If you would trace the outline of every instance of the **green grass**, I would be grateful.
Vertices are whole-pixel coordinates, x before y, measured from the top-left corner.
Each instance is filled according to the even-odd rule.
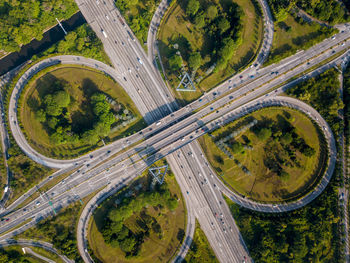
[[[321,26],[315,23],[310,24],[306,23],[298,23],[292,15],[288,14],[287,18],[282,22],[283,26],[279,26],[276,22],[274,25],[274,37],[271,52],[265,64],[266,65],[272,64],[277,62],[295,53],[299,50],[306,49],[315,44],[321,41],[332,34],[336,33],[336,30],[332,29],[328,29],[324,28],[324,32],[320,31]],[[289,31],[284,30],[285,27],[290,27]]]
[[[146,51],[147,53],[147,46],[143,44],[147,42],[148,29],[154,13],[160,2],[160,0],[155,0],[151,1],[147,0],[138,0],[135,5],[130,4],[128,0],[118,0],[114,2],[119,9],[126,20],[131,29],[140,42]]]
[[[64,263],[64,262],[59,256],[44,249],[39,247],[31,247],[32,250],[37,253],[45,257],[55,261],[57,263]]]
[[[115,82],[100,72],[95,70],[73,66],[63,66],[36,78],[38,79],[22,94],[24,102],[20,112],[20,119],[29,142],[36,150],[47,156],[63,158],[71,158],[87,152],[99,146],[103,146],[102,141],[95,145],[84,145],[80,142],[76,143],[67,143],[58,146],[51,142],[48,134],[43,126],[35,117],[33,104],[50,91],[50,83],[56,79],[63,79],[67,81],[72,88],[68,91],[72,99],[71,109],[74,114],[72,114],[73,125],[87,125],[92,122],[91,115],[91,110],[84,105],[86,99],[85,94],[91,94],[99,91],[107,94],[128,108],[137,118],[132,124],[110,134],[105,138],[105,142],[109,142],[117,139],[124,135],[128,135],[144,127],[145,123],[142,118],[136,107],[123,89]]]
[[[179,231],[185,231],[185,207],[181,197],[181,191],[173,175],[167,175],[165,179],[171,193],[179,197],[179,206],[172,212],[167,209],[162,210],[152,207],[145,208],[147,214],[156,218],[157,221],[161,226],[163,233],[163,238],[160,240],[156,234],[152,233],[149,236],[142,245],[139,255],[136,257],[126,258],[124,253],[119,247],[115,248],[105,243],[104,238],[98,229],[102,229],[104,220],[111,206],[115,206],[115,201],[118,197],[118,195],[106,201],[100,207],[94,214],[94,218],[90,223],[88,233],[89,245],[93,252],[95,257],[105,263],[126,262],[168,262],[174,257],[182,242],[178,236]],[[140,213],[136,213],[124,222],[130,230],[136,233],[141,230],[139,226],[136,223]],[[149,177],[142,176],[130,186],[131,187],[140,183],[143,183],[143,190],[145,190],[145,184]]]
[[[234,160],[230,159],[215,145],[210,137],[206,135],[200,139],[200,143],[210,162],[217,172],[220,178],[235,191],[254,200],[266,202],[276,202],[295,198],[305,193],[321,174],[318,164],[323,164],[325,157],[321,152],[320,145],[320,140],[317,129],[310,119],[300,112],[287,108],[268,108],[253,113],[245,117],[252,116],[259,121],[267,118],[276,121],[278,115],[283,115],[284,111],[290,113],[293,119],[289,122],[296,128],[296,133],[305,140],[308,145],[315,149],[315,154],[311,157],[306,157],[299,152],[295,153],[301,166],[294,165],[291,167],[283,166],[283,170],[290,175],[289,180],[281,180],[280,176],[270,171],[266,166],[265,162],[272,151],[276,155],[284,158],[281,143],[269,139],[265,142],[258,139],[256,135],[251,130],[247,130],[237,136],[235,140],[244,144],[244,136],[248,137],[253,148],[250,150],[245,148],[244,153],[233,154],[236,159],[251,172],[251,175],[246,174],[235,162]],[[215,136],[229,127],[238,127],[242,122],[242,118],[232,123],[220,130],[214,132]],[[272,150],[268,150],[267,145],[271,146]],[[224,161],[220,163],[218,156]]]
[[[196,226],[194,235],[192,243],[190,248],[184,260],[185,263],[187,262],[194,263],[217,263],[219,262],[216,257],[204,233],[201,229],[199,224],[197,220],[196,222]]]
[[[83,262],[80,257],[76,244],[76,231],[78,220],[83,209],[85,204],[94,196],[95,196],[100,189],[83,198],[82,197],[83,206],[79,201],[66,207],[55,216],[48,218],[43,221],[39,222],[35,227],[31,228],[20,234],[15,237],[17,238],[21,238],[45,241],[53,244],[56,249],[61,253],[72,259],[72,258],[77,262]],[[64,233],[69,232],[68,236],[64,237]],[[63,235],[63,240],[61,235]]]
[[[183,57],[188,51],[188,44],[194,50],[200,51],[203,58],[204,64],[212,43],[209,42],[204,31],[196,29],[192,23],[188,20],[186,15],[181,7],[183,1],[178,0],[169,10],[165,16],[161,25],[158,37],[158,43],[163,64],[170,84],[175,89],[179,82],[177,73],[170,71],[167,61],[172,51],[171,45],[175,43],[179,43],[179,49]],[[199,97],[204,92],[209,90],[225,79],[243,68],[249,64],[255,56],[262,39],[262,16],[257,14],[255,6],[251,0],[234,0],[244,11],[243,22],[243,43],[238,48],[233,57],[230,61],[226,69],[209,75],[200,82],[196,92],[175,92],[177,98],[185,104]],[[206,69],[200,68],[197,72],[203,76]],[[226,0],[222,2],[231,2],[232,0]]]
[[[343,251],[340,251],[341,236],[339,233],[340,216],[338,208],[338,191],[334,176],[322,194],[309,204],[299,209],[286,213],[261,213],[241,207],[227,198],[225,198],[228,204],[242,236],[254,262],[266,263],[277,262],[293,263],[298,262],[345,262],[342,258]]]
[[[26,262],[31,263],[45,263],[45,262],[30,254],[23,254],[22,248],[23,247],[14,245],[12,246],[1,248],[0,253],[0,262],[2,263],[13,262],[25,262],[23,260],[28,260]],[[2,250],[6,253],[3,253],[6,254],[8,253],[12,256],[9,256],[7,261],[2,261],[1,254],[4,254],[2,253],[1,249]],[[50,255],[53,256],[49,258],[52,259],[54,256],[54,254],[50,253]],[[33,247],[29,247],[33,250],[35,249]],[[60,263],[63,261],[59,261],[57,260],[58,263]],[[43,256],[47,256],[41,253],[39,254],[42,254]],[[9,261],[9,260],[13,260],[14,261]],[[56,257],[54,258],[57,258],[57,256],[55,255]]]

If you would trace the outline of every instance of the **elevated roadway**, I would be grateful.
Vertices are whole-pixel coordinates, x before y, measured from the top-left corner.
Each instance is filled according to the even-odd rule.
[[[130,87],[130,91],[132,88],[136,86],[136,88],[135,92],[140,93],[142,93],[142,96],[139,95],[142,103],[142,101],[143,97],[148,104],[144,106],[145,111],[148,111],[148,116],[146,112],[145,117],[145,119],[151,122],[156,120],[157,116],[159,115],[166,114],[166,111],[171,111],[172,105],[174,108],[174,104],[171,99],[169,95],[167,95],[166,90],[163,94],[163,87],[158,77],[156,76],[157,74],[153,75],[152,70],[150,65],[145,65],[144,58],[145,56],[133,58],[135,56],[135,52],[127,52],[127,56],[124,56],[125,50],[123,54],[119,56],[119,53],[112,47],[111,47],[109,52],[116,54],[115,58],[115,62],[117,66],[116,69],[123,78],[126,77],[124,78],[128,79],[123,81],[127,82],[129,81],[129,74],[124,71],[122,65],[129,65],[128,62],[129,60],[134,68],[133,69],[129,68],[126,71],[130,73],[129,69],[133,72],[135,68],[138,72],[139,72],[132,76],[131,77],[132,81],[135,81],[135,86],[134,84]],[[100,26],[103,24],[105,29],[104,30],[101,26],[100,29],[98,29],[102,31],[97,31],[98,33],[104,41],[105,47],[109,48],[108,44],[109,45],[114,44],[112,45],[118,44],[118,42],[113,44],[113,41],[120,41],[124,42],[119,44],[124,47],[127,46],[125,49],[129,47],[135,51],[137,52],[140,51],[137,46],[137,41],[133,41],[132,33],[127,33],[128,28],[127,27],[127,26],[120,24],[124,28],[119,29],[119,32],[114,32],[113,30],[117,28],[118,29],[115,25],[114,23],[113,26],[109,26],[108,21],[116,23],[119,19],[121,17],[117,17],[118,19],[114,20],[113,21],[114,17],[111,14],[111,12],[118,16],[118,12],[116,11],[114,7],[106,5],[100,3],[101,9],[97,8],[89,3],[88,4],[87,9],[89,8],[95,12],[96,10],[97,15],[94,19],[96,20],[91,20],[91,23],[95,24],[95,28],[96,26]],[[145,72],[142,71],[142,68],[140,68],[140,64],[145,66],[145,70],[148,75],[151,71],[153,77],[146,78],[147,82],[147,84],[143,83],[145,84],[143,84],[136,80],[134,79],[141,79],[140,75],[142,72],[142,79],[143,79]],[[197,103],[197,106],[203,106],[204,102],[206,103],[216,99],[213,91],[207,97],[208,101],[199,101],[194,102]],[[232,89],[232,86],[236,83],[231,80],[232,84],[221,85],[221,87],[218,87],[217,90],[221,90],[219,88],[226,89],[224,93],[228,93],[226,91]],[[305,57],[304,56],[303,58],[304,54],[299,55],[298,62],[303,61],[307,56],[312,57],[312,51],[307,51],[309,52],[305,52]],[[266,72],[264,76],[260,78],[261,83],[265,83],[263,79],[263,78],[268,79],[269,79],[269,75],[270,71],[265,70]],[[243,83],[245,81],[250,82],[251,81],[250,76],[245,77],[244,75],[244,77],[239,79],[239,82]],[[215,237],[225,241],[225,246],[229,247],[228,241],[227,243],[227,238],[223,238],[219,235],[221,234],[216,234]],[[242,254],[237,256],[235,260],[239,260],[238,258],[243,256],[244,255],[245,247],[244,249],[244,244],[243,242],[243,247],[241,246],[239,250],[240,250]],[[240,93],[237,93],[238,97],[247,93],[246,92],[250,91],[252,89],[246,89],[244,90],[240,90]],[[193,111],[195,104],[190,106],[186,109],[182,111]],[[215,204],[209,202],[207,207],[211,209],[215,209]],[[147,92],[155,96],[149,96],[146,100],[147,95],[144,87],[146,84],[147,88]],[[216,254],[220,253],[220,247],[218,244],[218,248],[214,247],[214,251],[216,251]],[[222,104],[218,103],[213,104],[215,108],[222,107]],[[292,66],[295,61],[291,60],[290,59],[288,66]],[[158,98],[166,99],[165,100],[170,102],[171,103],[167,103],[161,102],[163,101]],[[326,50],[327,44],[328,43],[324,43],[323,50]],[[236,244],[242,244],[242,240],[241,239],[240,241],[238,236],[238,243]],[[123,63],[118,65],[118,59],[123,61]],[[279,80],[283,80],[287,76],[282,76]],[[137,84],[138,85],[143,88],[138,90],[137,89]],[[207,106],[208,113],[207,111],[206,114],[210,113],[213,110],[209,110]],[[208,239],[213,241],[211,243],[215,242],[213,238],[209,237],[210,238]],[[223,253],[229,253],[231,252],[226,252],[227,248],[226,250],[225,248]],[[319,53],[320,55],[319,49],[314,51],[316,52],[315,53],[319,52],[318,55]],[[199,175],[195,175],[193,171],[193,176],[199,177]],[[103,33],[103,32],[106,33],[107,37],[106,36],[105,38]],[[224,211],[225,215],[227,213],[227,217],[229,217],[228,213]],[[132,92],[136,98],[137,100],[137,97],[134,92]],[[194,182],[192,187],[196,187],[195,183]],[[151,109],[152,114],[149,113],[149,109]],[[287,68],[285,64],[284,65],[283,69]],[[148,88],[152,88],[152,91],[149,91]],[[238,78],[234,78],[237,83]],[[188,157],[186,157],[186,161],[189,161]],[[86,4],[80,2],[81,6],[82,5]],[[230,97],[226,97],[226,99],[231,100],[233,100],[228,98]],[[140,107],[144,107],[141,104],[140,102]],[[110,11],[107,7],[111,7]],[[158,97],[157,93],[161,95]],[[214,96],[212,98],[208,97],[210,96]],[[182,153],[185,153],[183,152],[187,149],[184,149]],[[126,87],[128,91],[129,87]],[[160,108],[165,110],[159,110]],[[113,38],[110,37],[112,34]],[[144,62],[141,64],[140,61]],[[101,11],[98,13],[99,9]],[[118,35],[119,33],[119,38],[117,37]],[[151,99],[154,97],[153,101]],[[260,72],[264,72],[263,70]],[[271,77],[270,75],[270,79],[271,81]],[[226,257],[226,261],[228,257]],[[199,190],[202,191],[203,193],[203,190]],[[230,256],[229,254],[226,255]],[[133,43],[136,42],[136,44]],[[257,83],[254,84],[257,85]],[[207,219],[210,220],[210,218]],[[205,224],[205,222],[202,223]],[[341,35],[340,38],[342,37]],[[136,67],[135,65],[136,62]],[[289,70],[291,69],[290,67]],[[262,74],[264,73],[259,73]],[[177,157],[180,158],[182,157]],[[192,185],[192,180],[191,183]],[[213,212],[212,215],[214,214]]]

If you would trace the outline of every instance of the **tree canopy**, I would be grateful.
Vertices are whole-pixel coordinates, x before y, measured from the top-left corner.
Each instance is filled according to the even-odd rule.
[[[62,19],[66,19],[70,17],[78,10],[77,6],[73,0],[38,0],[34,1],[20,0],[0,0],[0,49],[9,52],[18,51],[21,45],[29,43],[34,38],[41,40],[42,36],[44,30],[58,23],[55,18]]]

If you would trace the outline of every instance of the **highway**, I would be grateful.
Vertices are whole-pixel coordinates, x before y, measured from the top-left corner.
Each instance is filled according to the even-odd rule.
[[[204,113],[207,114],[208,112],[210,112],[210,108],[209,111],[208,111],[208,109],[207,109],[207,111]],[[222,105],[227,102],[227,101],[218,105]],[[248,101],[250,100],[250,98],[248,98]],[[267,87],[268,90],[270,87]],[[263,93],[264,91],[262,91]],[[221,99],[222,101],[223,99]],[[153,138],[152,136],[151,138]],[[278,84],[278,81],[277,81]],[[228,99],[230,100],[229,98]],[[227,99],[227,97],[226,98]],[[207,107],[207,108],[209,108]],[[266,89],[266,88],[265,88]],[[243,103],[244,103],[244,102]],[[187,124],[186,124],[187,125]],[[161,134],[160,135],[161,135]]]
[[[109,10],[107,4],[99,3],[100,9],[95,7],[97,2],[79,3],[86,11],[88,17],[90,10],[99,15],[92,17],[91,23],[97,28],[101,27],[97,31],[104,43],[105,47],[114,57],[113,63],[116,69],[117,75],[130,95],[149,123],[154,122],[162,116],[169,115],[160,121],[159,128],[166,128],[169,120],[193,114],[175,124],[169,129],[154,135],[148,140],[156,140],[160,150],[163,146],[171,148],[174,141],[181,144],[181,138],[186,137],[186,142],[194,141],[189,136],[196,136],[196,129],[201,126],[192,124],[199,120],[215,126],[215,120],[220,116],[236,108],[239,103],[246,103],[282,82],[329,57],[332,51],[321,53],[347,37],[346,34],[340,34],[335,40],[324,43],[317,49],[303,52],[296,57],[280,63],[280,70],[277,64],[273,67],[280,72],[271,75],[271,67],[259,70],[258,77],[252,79],[250,76],[234,77],[207,94],[187,107],[170,114],[177,107],[168,91],[162,92],[166,88],[162,83],[152,64],[147,64],[143,50],[138,48],[139,44],[131,38],[127,31],[127,25],[123,26],[119,21],[120,15],[114,7]],[[200,154],[196,152],[191,143],[168,157],[168,161],[177,175],[182,170],[181,166],[190,168],[182,172],[182,180],[178,179],[181,188],[190,187],[194,192],[188,194],[200,223],[215,251],[220,261],[225,262],[229,259],[240,260],[247,255],[247,251],[226,205],[220,206],[216,202],[221,194],[210,184],[206,189],[201,186],[202,181],[198,172],[201,168],[199,159]],[[214,213],[222,214],[229,230],[225,229],[228,233],[218,228],[219,223]],[[105,176],[102,181],[91,178],[90,187],[96,189],[106,184]],[[236,103],[232,103],[223,111],[221,107],[234,100],[230,96],[237,99],[244,95],[245,100],[238,99]],[[85,182],[86,176],[78,175],[68,180],[76,180],[80,182]],[[84,187],[76,191],[81,196],[86,193],[87,184],[81,183]],[[348,41],[344,46],[340,45],[334,49],[336,53],[348,47]],[[11,220],[12,224],[7,223],[2,225],[14,225],[24,219],[22,215],[15,223]],[[102,149],[99,155],[94,154],[91,163],[102,156]],[[64,195],[57,200],[66,202],[68,197]],[[39,209],[35,207],[31,213],[35,215]],[[49,208],[44,201],[40,208]],[[310,62],[304,63],[310,58],[317,56]],[[214,102],[200,110],[204,104]],[[130,68],[133,73],[136,68],[135,74],[128,74]],[[204,171],[202,175],[208,177],[208,172]],[[217,227],[211,230],[212,222]],[[242,83],[246,84],[243,88],[238,88]],[[145,169],[144,165],[137,169]],[[115,26],[116,20],[120,26]],[[194,208],[203,208],[198,211]],[[103,32],[108,35],[106,39]],[[222,97],[219,99],[219,91]],[[223,96],[229,92],[232,94]],[[31,203],[28,207],[30,207],[35,203]],[[58,185],[59,189],[64,187]],[[207,217],[200,215],[204,213]],[[138,56],[135,59],[135,52]],[[295,70],[296,65],[300,65]],[[126,138],[121,144],[126,142]],[[107,167],[104,163],[103,168]],[[216,113],[215,110],[221,111]],[[152,87],[152,91],[148,90]]]
[[[209,111],[210,113],[210,110],[205,113],[206,115]],[[277,82],[278,82],[278,81],[277,80]],[[229,98],[228,97],[228,99],[229,99]]]

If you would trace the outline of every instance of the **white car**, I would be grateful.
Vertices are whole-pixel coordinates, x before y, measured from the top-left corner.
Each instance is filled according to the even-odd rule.
[[[138,57],[137,58],[138,62],[142,65],[143,64],[142,60]]]

